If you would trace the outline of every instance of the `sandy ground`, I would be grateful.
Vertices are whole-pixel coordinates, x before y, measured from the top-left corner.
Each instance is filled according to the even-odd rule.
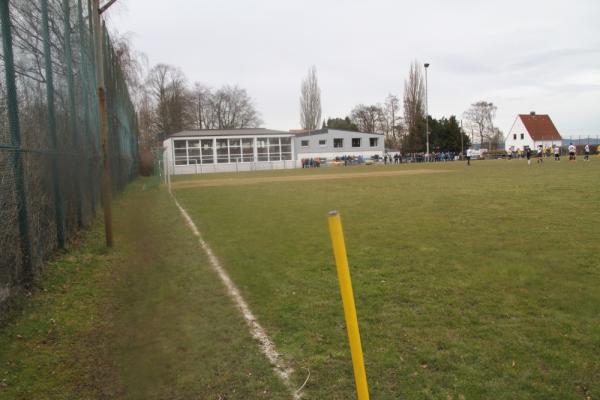
[[[399,170],[391,171],[363,172],[351,173],[320,174],[316,175],[283,176],[279,177],[258,177],[248,178],[242,177],[206,180],[193,180],[176,182],[172,184],[172,188],[178,189],[181,188],[206,187],[249,185],[264,183],[280,182],[313,181],[362,178],[411,175],[432,174],[450,172],[449,170],[416,169],[403,171]]]

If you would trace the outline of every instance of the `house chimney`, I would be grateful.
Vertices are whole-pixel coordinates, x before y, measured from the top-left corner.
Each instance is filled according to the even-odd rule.
[[[531,111],[530,114],[531,116],[535,116],[536,115],[535,111]]]

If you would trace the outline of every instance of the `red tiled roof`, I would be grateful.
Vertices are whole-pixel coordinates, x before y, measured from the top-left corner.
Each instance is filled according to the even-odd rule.
[[[548,115],[541,115],[537,114],[533,115],[529,114],[520,114],[519,116],[532,139],[535,141],[544,140],[562,140],[562,138]]]

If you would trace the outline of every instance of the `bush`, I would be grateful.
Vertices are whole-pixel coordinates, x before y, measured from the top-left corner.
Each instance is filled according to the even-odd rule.
[[[140,175],[145,176],[151,176],[154,171],[154,158],[153,154],[150,150],[146,149],[140,149]]]

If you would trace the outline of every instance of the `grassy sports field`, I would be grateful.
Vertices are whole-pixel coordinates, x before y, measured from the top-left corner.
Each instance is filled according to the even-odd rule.
[[[365,166],[180,177],[174,179],[173,192],[187,210],[286,361],[295,369],[292,386],[299,387],[311,373],[302,393],[305,399],[353,399],[354,384],[337,279],[327,229],[326,213],[334,208],[342,214],[372,399],[600,399],[600,184],[600,159],[587,163],[549,162],[529,167],[521,160],[427,165]],[[115,248],[104,249],[102,215],[72,248],[50,260],[34,289],[15,299],[14,311],[0,322],[0,399],[117,399],[140,400],[193,399],[290,399],[290,392],[274,373],[164,186],[160,187],[156,179],[139,179],[114,201]]]
[[[228,271],[288,362],[295,368],[298,387],[310,369],[310,378],[304,390],[307,399],[346,399],[354,397],[353,377],[326,218],[327,211],[339,210],[344,226],[371,395],[375,399],[588,399],[600,397],[600,160],[587,163],[547,162],[528,167],[525,161],[491,161],[427,165],[373,166],[185,177],[174,180],[174,192]]]

